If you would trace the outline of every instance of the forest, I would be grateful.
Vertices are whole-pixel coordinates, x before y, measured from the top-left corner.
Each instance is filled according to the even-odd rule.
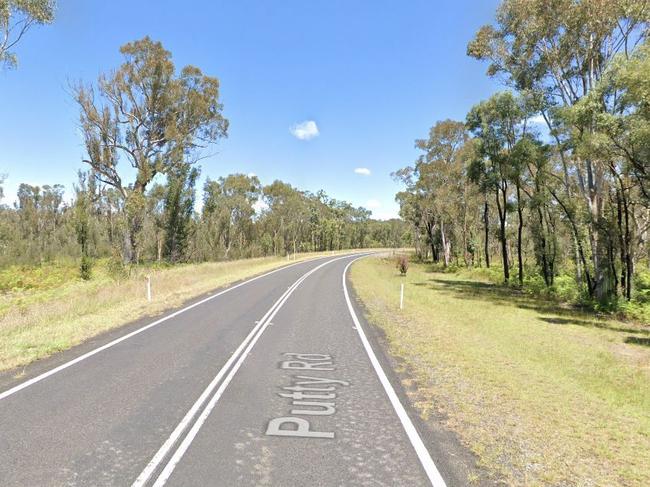
[[[501,274],[501,282],[567,298],[603,309],[633,308],[650,300],[650,107],[650,6],[643,0],[591,1],[504,0],[497,9],[494,24],[482,26],[467,46],[467,55],[488,65],[487,74],[503,83],[503,90],[474,105],[464,120],[442,120],[435,123],[427,137],[415,142],[421,154],[414,163],[392,174],[406,186],[397,196],[403,219],[411,224],[418,255],[443,267],[484,267]]]

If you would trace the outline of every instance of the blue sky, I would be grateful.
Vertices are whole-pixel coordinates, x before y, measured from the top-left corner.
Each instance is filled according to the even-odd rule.
[[[376,217],[385,218],[398,214],[394,196],[399,187],[390,177],[391,172],[412,162],[417,156],[413,140],[425,136],[434,121],[447,118],[462,119],[470,107],[499,88],[485,76],[486,66],[465,56],[466,45],[479,26],[492,21],[497,0],[420,1],[292,0],[275,1],[145,0],[60,0],[56,23],[31,30],[18,47],[19,68],[0,72],[0,173],[7,174],[4,203],[12,203],[18,184],[63,184],[70,188],[85,152],[77,131],[78,110],[70,97],[68,85],[78,80],[94,81],[99,73],[120,65],[119,45],[149,35],[171,51],[177,67],[190,63],[221,80],[224,113],[230,121],[230,135],[210,151],[214,154],[201,162],[202,175],[214,178],[234,172],[255,173],[265,185],[279,178],[307,191],[323,189],[331,196],[371,208]],[[315,123],[319,135],[301,139],[293,135],[315,134],[314,125],[295,126],[310,121]],[[369,168],[370,174],[355,174],[355,168]]]

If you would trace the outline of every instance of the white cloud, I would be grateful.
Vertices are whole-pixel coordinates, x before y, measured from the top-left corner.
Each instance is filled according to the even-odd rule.
[[[528,119],[528,122],[532,124],[534,124],[545,125],[546,123],[544,118],[542,114],[538,114]]]
[[[373,210],[381,207],[381,203],[377,200],[375,199],[371,199],[366,202],[365,207],[370,210]]]
[[[319,130],[317,125],[315,121],[309,120],[293,125],[290,129],[290,133],[297,138],[301,140],[309,140],[318,136],[319,134]]]
[[[247,175],[247,177],[252,178],[258,176],[253,172],[249,172]]]
[[[379,211],[381,212],[374,211],[372,215],[373,218],[379,220],[388,220],[392,219],[399,218],[399,215],[397,213],[389,211]]]
[[[256,214],[259,214],[265,210],[268,209],[268,205],[265,201],[260,198],[253,205],[253,209],[255,210]]]
[[[360,175],[367,176],[371,175],[371,173],[370,169],[363,167],[358,167],[360,168],[355,168],[354,171],[355,173]]]

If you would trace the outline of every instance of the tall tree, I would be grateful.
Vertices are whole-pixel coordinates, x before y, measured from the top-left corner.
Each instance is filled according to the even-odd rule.
[[[204,195],[202,215],[207,241],[211,249],[210,253],[213,258],[222,256],[228,258],[232,256],[233,247],[235,249],[237,256],[242,256],[245,249],[252,241],[253,219],[255,212],[254,206],[260,197],[261,191],[261,186],[257,177],[240,174],[234,174],[214,180],[207,180],[204,186]]]
[[[167,260],[174,263],[187,259],[187,254],[192,230],[195,196],[195,186],[199,173],[198,169],[186,164],[168,174],[168,179],[164,203],[164,226],[165,232],[164,255]]]
[[[512,151],[526,129],[522,123],[526,117],[523,100],[509,92],[501,92],[473,107],[467,117],[467,126],[477,139],[476,153],[478,157],[473,163],[481,168],[472,170],[472,174],[479,175],[483,180],[480,184],[486,187],[492,186],[499,219],[499,237],[501,245],[504,276],[506,283],[510,277],[510,268],[508,256],[507,233],[507,220],[511,182],[515,187],[515,196],[517,204],[518,219],[517,248],[520,285],[523,281],[522,233],[523,223],[520,166]]]
[[[588,293],[603,302],[612,296],[611,276],[605,208],[607,201],[607,164],[592,155],[586,157],[574,151],[573,137],[566,133],[575,130],[589,136],[595,127],[590,122],[563,130],[564,119],[554,116],[553,106],[572,107],[595,88],[618,52],[626,57],[649,33],[650,7],[647,0],[624,0],[614,1],[592,0],[504,0],[497,11],[496,24],[482,27],[468,46],[468,55],[490,62],[488,74],[503,76],[508,84],[520,90],[530,91],[545,102],[542,112],[552,137],[556,139],[561,164],[559,168],[564,187],[562,193],[552,192],[570,224],[576,249],[575,258],[578,276],[585,276]],[[585,257],[587,244],[590,249],[590,266]],[[574,195],[580,195],[584,203],[577,201]]]
[[[227,135],[228,121],[222,116],[222,106],[219,102],[219,82],[217,78],[206,76],[197,67],[185,66],[178,74],[171,59],[171,53],[163,48],[162,44],[146,37],[120,47],[125,62],[114,72],[100,76],[96,88],[80,84],[75,89],[75,98],[81,110],[81,124],[88,156],[84,161],[92,167],[101,181],[115,188],[124,200],[126,223],[123,233],[123,258],[126,263],[136,262],[138,244],[144,216],[146,188],[158,174],[174,174],[185,165],[195,163],[201,156],[201,149]],[[118,164],[125,161],[135,169],[135,180],[130,184],[123,182],[124,173],[118,172]]]

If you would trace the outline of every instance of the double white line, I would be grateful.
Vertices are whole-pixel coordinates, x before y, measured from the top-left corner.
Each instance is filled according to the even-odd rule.
[[[194,419],[199,414],[196,420],[187,434],[171,456],[154,483],[153,487],[159,487],[165,484],[189,447],[225,390],[261,335],[270,324],[272,320],[291,295],[305,279],[318,270],[329,263],[349,257],[345,256],[326,261],[306,273],[290,286],[280,298],[275,302],[235,351],[186,414],[132,485],[132,487],[144,487],[170,453]]]

